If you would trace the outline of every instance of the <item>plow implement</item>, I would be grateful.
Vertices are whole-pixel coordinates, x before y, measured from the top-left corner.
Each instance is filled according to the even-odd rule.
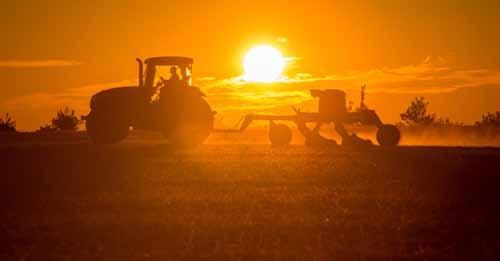
[[[319,100],[318,112],[302,112],[296,109],[294,115],[279,115],[249,114],[245,115],[239,128],[233,129],[214,130],[217,132],[243,132],[255,121],[269,121],[269,139],[272,144],[278,146],[289,144],[292,138],[292,131],[287,125],[280,123],[275,123],[275,121],[284,122],[291,122],[295,124],[298,130],[305,139],[306,145],[315,146],[330,145],[337,144],[336,141],[322,137],[319,133],[321,126],[325,124],[333,124],[336,131],[342,139],[342,145],[350,146],[367,145],[371,145],[372,141],[359,138],[356,134],[351,134],[345,129],[344,124],[351,124],[374,125],[378,128],[376,136],[379,145],[388,147],[398,145],[400,138],[400,132],[395,125],[388,124],[384,124],[380,119],[374,110],[367,109],[364,103],[364,88],[362,88],[361,105],[357,111],[348,111],[345,106],[345,92],[336,89],[318,90],[311,90],[311,95]],[[316,124],[312,129],[307,126],[308,123]]]

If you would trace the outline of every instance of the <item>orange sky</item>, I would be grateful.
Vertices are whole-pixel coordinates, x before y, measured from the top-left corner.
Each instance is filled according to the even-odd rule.
[[[0,45],[0,113],[11,112],[21,130],[33,130],[50,121],[56,110],[67,105],[76,109],[79,114],[87,113],[89,97],[99,90],[136,82],[137,74],[135,57],[174,55],[184,55],[195,57],[194,73],[195,83],[208,94],[210,103],[229,124],[242,113],[260,111],[275,113],[291,112],[290,105],[296,105],[313,108],[307,92],[308,88],[341,88],[348,91],[350,99],[357,103],[359,85],[368,85],[367,105],[377,110],[385,121],[395,122],[410,100],[417,95],[424,95],[431,103],[431,109],[441,116],[468,123],[478,120],[483,112],[500,110],[500,33],[499,24],[500,2],[496,1],[385,1],[230,1],[90,1],[75,3],[68,1],[11,1],[2,4],[0,11],[0,31],[2,38]],[[287,81],[270,85],[242,84],[234,79],[242,74],[242,60],[245,53],[251,46],[264,43],[272,44],[291,60],[286,69]]]

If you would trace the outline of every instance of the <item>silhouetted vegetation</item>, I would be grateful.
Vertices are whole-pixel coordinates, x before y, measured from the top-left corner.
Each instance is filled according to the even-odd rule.
[[[39,132],[53,132],[58,130],[57,128],[50,124],[45,124],[47,125],[40,126],[40,128],[36,131]]]
[[[433,124],[435,125],[446,126],[464,126],[464,123],[460,122],[456,122],[451,120],[448,118],[441,118],[441,117],[436,120],[435,120]]]
[[[406,125],[411,127],[422,126],[464,126],[464,123],[458,122],[453,121],[448,118],[436,118],[436,113],[428,113],[428,108],[429,102],[423,97],[417,97],[411,103],[404,113],[400,115],[402,121],[400,125]],[[475,122],[474,127],[500,127],[500,111],[492,113],[488,112],[482,115],[481,120]]]
[[[411,103],[404,113],[400,114],[401,119],[403,124],[410,126],[427,126],[435,123],[435,119],[436,117],[435,113],[429,114],[427,110],[429,103],[424,97],[417,97]]]
[[[40,127],[39,131],[44,131],[65,130],[74,131],[78,129],[78,125],[80,121],[76,115],[74,110],[72,110],[67,107],[63,110],[58,110],[57,115],[53,120],[52,118],[52,123],[53,124]]]
[[[5,116],[5,118],[0,118],[0,132],[16,132],[16,122],[13,120],[12,119],[8,113],[6,113]]]
[[[500,127],[500,111],[496,111],[498,112],[492,113],[488,112],[488,113],[482,115],[482,117],[480,121],[476,122],[476,126],[493,126]]]
[[[416,97],[414,101],[413,100],[404,113],[400,114],[401,119],[400,126],[419,127],[415,129],[421,130],[428,127],[463,127],[465,123],[454,121],[447,117],[437,117],[435,113],[428,113],[428,107],[430,103],[426,101],[424,97]]]

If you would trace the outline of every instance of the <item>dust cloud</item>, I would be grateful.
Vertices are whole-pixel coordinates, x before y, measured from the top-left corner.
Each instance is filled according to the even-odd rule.
[[[399,128],[401,132],[401,138],[400,145],[411,146],[448,146],[481,147],[500,147],[500,128],[480,128],[473,126],[441,126],[422,128],[412,128],[404,126]],[[207,144],[269,144],[267,128],[258,126],[260,128],[251,128],[241,133],[213,133],[207,141]],[[372,140],[374,144],[377,144],[376,139],[376,135],[377,127],[352,126],[347,129],[352,133],[356,133],[359,137]],[[333,139],[340,143],[341,139],[334,130],[333,126],[324,126],[321,131],[322,136]],[[291,144],[304,144],[304,139],[292,124],[288,126],[291,127],[293,135]]]

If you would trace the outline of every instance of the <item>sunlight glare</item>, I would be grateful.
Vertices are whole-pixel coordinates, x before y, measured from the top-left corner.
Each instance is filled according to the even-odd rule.
[[[265,83],[274,82],[281,79],[283,70],[285,66],[285,60],[279,50],[271,46],[267,45],[260,45],[252,48],[246,53],[243,63],[244,71],[245,71],[244,80],[252,82],[263,82]]]

